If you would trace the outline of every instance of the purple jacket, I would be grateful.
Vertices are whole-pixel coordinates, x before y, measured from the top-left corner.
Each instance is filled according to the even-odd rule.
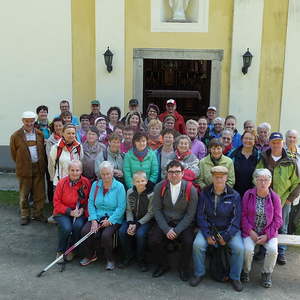
[[[192,142],[191,152],[196,156],[199,160],[206,156],[206,147],[204,143],[198,139],[195,138]]]
[[[278,229],[283,225],[282,216],[282,210],[280,197],[271,189],[266,199],[265,207],[266,221],[266,225],[263,231],[263,234],[266,234],[268,240],[278,236]],[[250,230],[254,230],[255,226],[256,210],[256,193],[257,189],[253,188],[246,191],[243,197],[242,202],[242,218],[241,222],[242,236],[248,238]]]

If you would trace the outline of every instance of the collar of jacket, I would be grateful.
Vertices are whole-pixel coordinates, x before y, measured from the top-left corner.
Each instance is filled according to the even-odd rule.
[[[276,162],[278,166],[279,165],[285,165],[294,164],[294,163],[293,159],[289,158],[285,149],[283,147],[282,152],[282,157]],[[267,149],[269,150],[263,151],[261,155],[264,160],[271,156],[271,149]]]
[[[117,187],[118,183],[118,182],[114,177],[112,180],[112,184],[110,190],[111,190]],[[102,189],[103,187],[103,180],[101,179],[99,179],[96,184],[98,187],[99,185],[99,189]]]
[[[225,188],[224,192],[220,195],[224,195],[228,196],[232,194],[234,194],[234,189],[229,186],[226,183]],[[203,189],[203,192],[207,194],[211,194],[210,195],[214,194],[213,185],[214,184],[211,184],[209,185]]]

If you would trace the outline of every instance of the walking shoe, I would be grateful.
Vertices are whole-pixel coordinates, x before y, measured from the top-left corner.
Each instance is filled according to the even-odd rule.
[[[48,216],[47,222],[50,224],[57,224],[56,220],[55,220],[53,215],[52,214],[49,218]]]
[[[250,278],[249,273],[247,273],[243,271],[242,270],[241,277],[241,282],[246,283],[250,281]]]
[[[287,262],[286,258],[284,254],[278,254],[277,260],[277,264],[281,265],[285,265]]]
[[[20,221],[20,225],[25,226],[23,225],[28,225],[30,221],[30,218],[28,217],[21,217]]]
[[[243,290],[243,286],[240,280],[231,280],[231,283],[235,291],[241,292]]]
[[[158,265],[154,271],[152,275],[152,277],[156,278],[161,276],[170,270],[170,267],[168,266],[162,266]]]
[[[114,270],[115,267],[115,263],[112,261],[107,261],[106,268],[106,270]]]
[[[80,265],[82,266],[86,266],[97,260],[98,258],[95,254],[92,258],[88,258],[86,257],[80,260]]]
[[[198,276],[194,275],[189,281],[190,286],[195,287],[203,280],[204,276]]]
[[[57,252],[56,255],[56,259],[62,255],[64,253],[62,252]],[[56,263],[61,264],[65,263],[64,262],[64,258],[63,257]]]
[[[75,255],[73,252],[71,252],[67,254],[64,258],[65,261],[70,262],[74,259]]]
[[[262,282],[262,286],[266,288],[270,288],[272,285],[271,273],[262,273],[261,276]]]

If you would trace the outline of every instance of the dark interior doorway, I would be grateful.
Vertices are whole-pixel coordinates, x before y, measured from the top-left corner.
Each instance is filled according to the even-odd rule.
[[[144,59],[144,72],[143,109],[145,112],[149,103],[154,103],[159,106],[161,111],[165,111],[165,104],[166,100],[171,98],[176,100],[177,104],[177,109],[186,119],[193,118],[195,119],[200,116],[205,114],[210,102],[211,60],[186,60]]]

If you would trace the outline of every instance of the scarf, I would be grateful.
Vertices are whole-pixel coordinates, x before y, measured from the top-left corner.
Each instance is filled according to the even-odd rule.
[[[135,148],[137,147],[133,147],[133,151],[132,149],[134,155],[137,157],[140,162],[142,162],[144,159],[146,155],[147,155],[149,150],[147,146],[143,151],[139,151]]]
[[[217,159],[215,158],[210,154],[211,161],[213,162],[214,166],[218,166],[219,164],[220,159],[221,161],[222,156],[221,154],[220,158]]]
[[[53,133],[53,135],[54,139],[58,141],[60,138],[61,140],[61,136],[55,133]]]
[[[58,147],[62,148],[66,147],[67,151],[70,152],[71,152],[74,147],[78,147],[80,145],[76,140],[70,144],[67,144],[64,138],[61,138],[60,143],[59,141]]]
[[[178,160],[181,161],[183,160],[188,156],[192,154],[191,150],[185,151],[187,152],[179,153],[179,152],[176,148],[175,154]]]
[[[228,153],[232,148],[232,144],[231,144],[227,146],[226,146],[223,151],[223,153],[224,155]]]

